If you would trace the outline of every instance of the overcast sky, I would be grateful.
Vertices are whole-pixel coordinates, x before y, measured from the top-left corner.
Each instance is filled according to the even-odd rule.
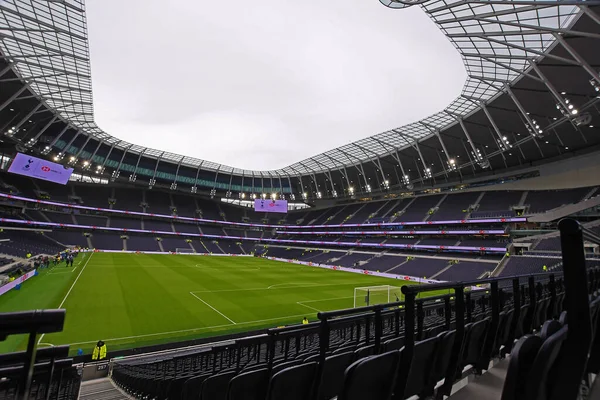
[[[229,1],[187,0],[87,0],[87,4],[96,122],[109,134],[134,143],[242,168],[265,170],[279,168],[324,151],[416,120],[441,110],[460,93],[466,74],[458,53],[420,8],[389,10],[376,0]]]

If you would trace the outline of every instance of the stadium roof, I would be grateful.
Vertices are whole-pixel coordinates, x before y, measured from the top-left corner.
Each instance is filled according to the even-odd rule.
[[[196,168],[246,176],[294,177],[327,173],[330,179],[333,170],[347,177],[347,168],[356,168],[362,176],[368,165],[377,169],[384,181],[382,158],[390,157],[399,169],[394,171],[400,177],[409,175],[403,165],[404,153],[418,159],[417,166],[421,179],[462,168],[489,167],[491,158],[499,155],[509,167],[503,154],[518,146],[524,161],[540,156],[528,157],[532,142],[542,154],[538,141],[562,123],[569,122],[578,130],[581,116],[569,112],[575,102],[566,97],[565,86],[577,86],[578,106],[582,110],[595,107],[599,97],[594,97],[594,82],[600,87],[599,66],[588,61],[598,56],[582,53],[583,45],[576,49],[566,38],[590,40],[598,46],[600,18],[594,8],[600,1],[498,0],[380,0],[384,5],[396,10],[416,5],[429,15],[462,55],[468,75],[461,94],[443,110],[420,121],[371,136],[308,158],[281,169],[269,171],[250,171],[133,144],[111,136],[95,124],[84,0],[5,0],[0,3],[0,57],[8,61],[5,71],[0,66],[0,83],[7,68],[15,68],[25,85],[0,107],[0,111],[28,88],[80,133],[130,154],[137,154]],[[589,82],[584,95],[580,76],[573,82],[567,80],[568,70],[561,78],[560,73],[549,78],[547,70],[542,71],[541,62],[548,59],[557,65],[578,68]],[[551,109],[537,112],[538,122],[523,104],[534,103],[544,92],[544,105]],[[432,159],[423,143],[432,138],[440,145],[435,147],[448,159]],[[574,24],[584,15],[596,26],[585,31],[573,29]],[[494,100],[506,105],[505,110],[513,111],[510,117],[489,111]],[[523,78],[530,78],[532,83],[518,95],[514,93]],[[518,122],[508,129],[500,118],[508,118]],[[453,140],[460,140],[465,151],[454,150]],[[486,139],[480,139],[476,128],[489,133]],[[560,88],[556,87],[557,76],[566,81]],[[459,152],[467,155],[461,160],[451,157]],[[437,167],[436,171],[428,171],[429,161]],[[524,137],[517,138],[513,133],[524,130]],[[466,118],[478,119],[467,127]],[[503,109],[495,103],[494,110]]]

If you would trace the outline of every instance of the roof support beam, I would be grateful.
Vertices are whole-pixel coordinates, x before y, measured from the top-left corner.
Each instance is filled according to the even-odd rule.
[[[11,96],[7,99],[4,103],[0,104],[0,111],[1,111],[5,108],[11,103],[22,93],[29,88],[29,84],[26,84],[20,88]]]
[[[145,148],[139,153],[134,170],[131,176],[130,175],[130,179],[136,179],[137,175],[137,170],[139,166],[140,161],[147,148]]]
[[[589,63],[579,55],[573,47],[567,43],[563,36],[557,33],[554,33],[554,37],[569,53],[581,66],[593,79],[600,84],[600,76],[597,71],[593,69]]]

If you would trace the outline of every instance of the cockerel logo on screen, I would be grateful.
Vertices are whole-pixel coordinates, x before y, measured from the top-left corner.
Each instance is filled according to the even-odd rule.
[[[26,164],[25,165],[24,164],[22,168],[24,171],[28,171],[31,170],[32,166],[32,165],[34,162],[34,160],[32,159],[28,159]]]

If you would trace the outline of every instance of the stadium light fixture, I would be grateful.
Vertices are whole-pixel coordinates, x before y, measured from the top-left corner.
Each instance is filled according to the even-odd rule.
[[[131,182],[135,182],[137,178],[136,174],[131,174],[129,177],[129,181]]]
[[[59,157],[58,156],[54,156],[53,159],[55,161],[59,161]]]
[[[302,192],[304,193],[302,195],[303,199],[307,199],[308,196],[306,192]]]
[[[578,110],[572,102],[567,98],[566,99],[565,97],[564,102],[566,106],[566,109],[559,103],[556,104],[556,107],[565,117],[570,118],[570,117],[578,114]]]
[[[447,160],[448,168],[450,171],[454,171],[457,170],[457,166],[456,161],[454,158],[451,158]]]
[[[150,180],[149,178],[149,183],[148,185],[149,189],[152,189],[155,184],[156,184],[156,180],[152,178]]]
[[[432,173],[431,168],[426,168],[424,172],[424,176],[427,180],[428,179],[432,178]]]
[[[253,200],[257,198],[257,195],[253,193],[251,197],[252,197]]]
[[[354,189],[351,185],[348,189],[348,190],[350,193],[351,194],[355,193],[354,192]]]
[[[296,194],[292,193],[290,195],[290,200],[294,201],[296,198],[295,199],[295,195]]]
[[[277,193],[272,193],[271,195],[271,199],[274,200],[278,199],[277,198]]]
[[[319,190],[319,192],[317,192],[317,198],[321,199],[322,198],[322,194]]]
[[[245,199],[245,195],[246,197],[245,193],[241,192],[243,193],[239,193],[239,198],[244,199]]]
[[[170,186],[171,191],[172,190],[176,190],[177,188],[177,184],[176,182],[172,182]]]
[[[266,195],[267,197],[266,193],[262,193],[261,195],[262,199],[266,199]]]
[[[403,182],[405,185],[409,185],[410,183],[410,178],[409,176],[405,174],[403,177]]]
[[[600,92],[600,84],[594,79],[592,79],[589,81],[591,85],[596,92]]]
[[[197,192],[197,186],[192,186],[191,189],[191,193],[196,194]]]
[[[89,161],[85,160],[87,161],[83,161],[83,166],[85,167],[89,166]]]
[[[336,190],[333,190],[332,194],[334,198],[337,198],[338,196],[338,194]]]
[[[210,193],[210,197],[212,200],[215,196],[216,194],[216,190],[214,187],[213,189],[211,189]]]
[[[366,186],[366,190],[369,194],[371,191],[371,187],[368,183]]]

